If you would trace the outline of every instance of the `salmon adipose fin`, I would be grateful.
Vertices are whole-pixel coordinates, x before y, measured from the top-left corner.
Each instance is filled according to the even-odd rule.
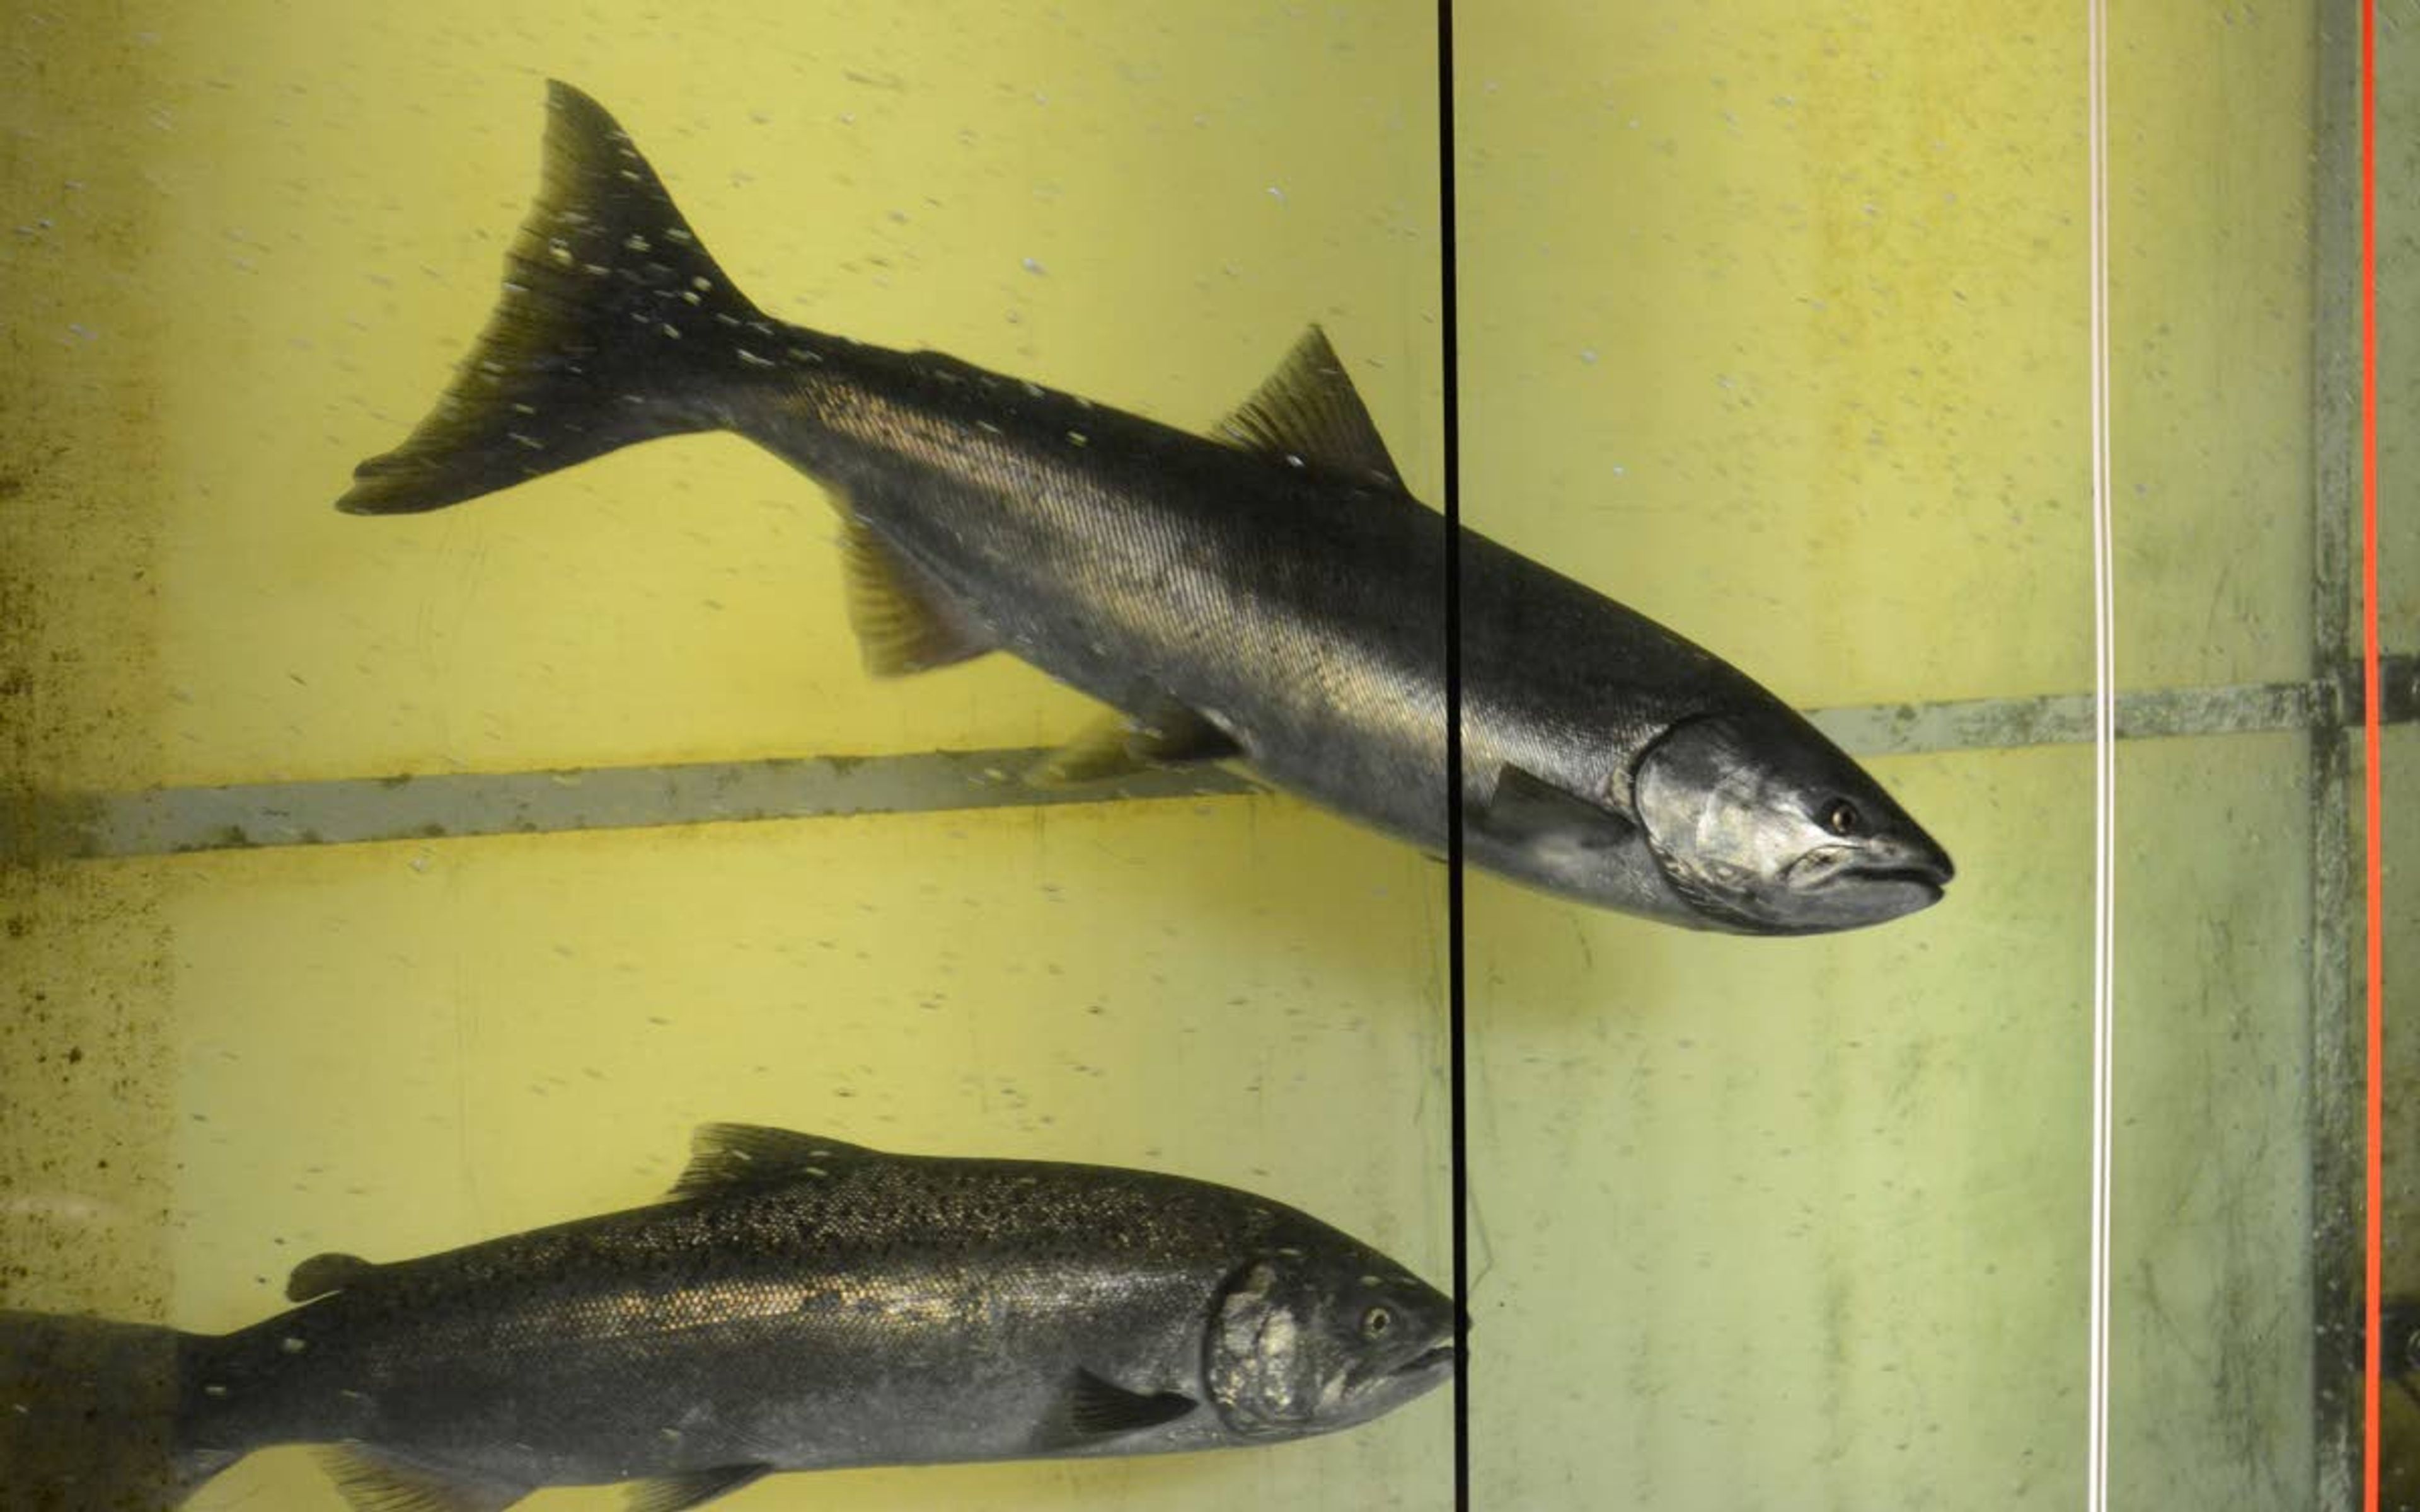
[[[542,188],[509,253],[502,296],[484,332],[435,408],[399,448],[363,463],[337,508],[351,514],[411,514],[455,504],[658,436],[720,428],[709,374],[727,372],[777,328],[731,285],[679,213],[660,181],[603,106],[569,85],[551,81]]]

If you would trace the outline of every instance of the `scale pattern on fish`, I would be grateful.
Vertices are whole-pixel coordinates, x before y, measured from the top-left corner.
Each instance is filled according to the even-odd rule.
[[[637,1481],[635,1506],[676,1512],[780,1471],[1153,1453],[1273,1443],[1355,1426],[1414,1399],[1451,1377],[1459,1355],[1451,1302],[1369,1246],[1292,1208],[1227,1187],[1151,1172],[1053,1163],[903,1156],[770,1128],[708,1125],[669,1201],[394,1263],[325,1254],[297,1266],[287,1288],[296,1308],[223,1337],[91,1320],[0,1314],[0,1356],[34,1363],[0,1372],[0,1402],[71,1437],[84,1401],[112,1412],[109,1456],[126,1458],[135,1401],[173,1403],[160,1501],[165,1506],[255,1449],[284,1443],[325,1444],[336,1482],[363,1511],[496,1512],[539,1488]]]
[[[372,515],[437,510],[654,437],[727,428],[779,455],[830,490],[844,516],[850,616],[873,672],[906,675],[1002,649],[1111,706],[1113,714],[1030,775],[1034,781],[1074,783],[1161,764],[1237,759],[1278,786],[1435,852],[1448,831],[1445,520],[1411,496],[1326,336],[1312,326],[1264,386],[1206,438],[931,352],[892,351],[775,320],[742,296],[706,251],[628,136],[593,99],[552,83],[542,191],[509,254],[504,293],[486,331],[435,409],[397,449],[362,464],[339,508]],[[1608,597],[1467,531],[1460,545],[1465,842],[1471,862],[1558,894],[1690,927],[1787,935],[1876,923],[1935,903],[1953,872],[1947,855],[1857,764],[1789,707],[1729,664]]]

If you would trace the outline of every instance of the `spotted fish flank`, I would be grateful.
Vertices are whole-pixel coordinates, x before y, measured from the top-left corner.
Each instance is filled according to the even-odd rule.
[[[498,1510],[544,1487],[633,1482],[636,1506],[690,1508],[775,1473],[854,1466],[1142,1454],[1264,1444],[1351,1427],[1415,1399],[1452,1375],[1457,1356],[1451,1303],[1388,1258],[1303,1212],[1247,1193],[1172,1176],[1091,1165],[895,1155],[773,1128],[714,1124],[699,1131],[690,1165],[666,1201],[396,1262],[325,1254],[297,1265],[287,1288],[295,1308],[225,1336],[0,1312],[0,1401],[70,1418],[77,1399],[114,1413],[103,1449],[116,1458],[147,1443],[151,1463],[111,1470],[166,1506],[256,1448],[320,1444],[337,1485],[362,1512]],[[94,1484],[89,1465],[59,1475],[59,1484]]]

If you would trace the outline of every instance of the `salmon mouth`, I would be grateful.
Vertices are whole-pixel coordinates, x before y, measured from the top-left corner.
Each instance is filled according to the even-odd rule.
[[[1392,1374],[1401,1376],[1425,1374],[1442,1367],[1451,1368],[1458,1362],[1458,1352],[1453,1343],[1448,1342],[1436,1345],[1395,1368]]]
[[[1822,846],[1793,860],[1784,871],[1784,881],[1792,890],[1802,892],[1869,887],[1903,887],[1916,889],[1937,902],[1954,876],[1954,868],[1944,853],[1900,842],[1875,851],[1845,846]]]
[[[1817,896],[1829,896],[1837,906],[1853,906],[1876,921],[1916,912],[1939,903],[1946,895],[1946,877],[1938,870],[1911,866],[1855,868],[1838,872],[1818,886]]]
[[[1937,870],[1912,867],[1860,869],[1850,874],[1855,882],[1912,886],[1927,890],[1937,900],[1946,890],[1947,876]]]
[[[1458,1349],[1451,1339],[1438,1343],[1391,1366],[1373,1365],[1352,1366],[1346,1374],[1344,1388],[1348,1396],[1452,1373],[1458,1363]]]
[[[1840,884],[1842,903],[1854,901],[1866,921],[1880,922],[1923,911],[1940,903],[1947,894],[1944,886],[1931,875],[1912,871],[1861,872]]]

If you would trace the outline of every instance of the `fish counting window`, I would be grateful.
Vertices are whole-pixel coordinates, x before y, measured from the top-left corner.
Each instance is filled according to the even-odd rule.
[[[2397,803],[2412,705],[2412,523],[2381,518],[2380,722],[2360,750],[2349,92],[2356,38],[2306,10],[2117,8],[2096,239],[2082,19],[1596,7],[1596,14],[1275,7],[962,8],[909,27],[759,4],[644,15],[519,1],[128,32],[108,15],[41,17],[5,177],[16,204],[1,295],[21,380],[0,437],[0,1462],[54,1464],[96,1427],[168,1459],[196,1505],[330,1506],[434,1496],[427,1441],[373,1443],[395,1404],[364,1387],[442,1349],[416,1402],[549,1408],[511,1441],[576,1422],[669,1505],[826,1496],[767,1383],[814,1359],[854,1399],[821,1462],[868,1459],[865,1497],[928,1507],[959,1485],[922,1462],[1060,1456],[999,1494],[1223,1506],[1238,1470],[1143,1451],[1306,1439],[1251,1468],[1270,1501],[1439,1505],[2065,1505],[2086,1481],[2096,1311],[2127,1363],[2104,1376],[2112,1504],[2328,1505],[2418,1417],[2387,1360],[2379,1456],[2354,1446],[2362,1191],[2351,799],[2375,770]],[[2381,463],[2391,500],[2409,376],[2397,368],[2409,42],[2383,28]],[[28,1390],[23,1361],[71,1363],[131,1388],[92,1419]],[[2097,1085],[2113,1177],[2095,1309],[2089,1134]],[[556,1469],[451,1466],[453,1499],[492,1504]],[[677,1401],[648,1396],[632,1364],[721,1344]],[[334,1478],[262,1434],[356,1439],[373,1451]],[[2112,590],[2096,644],[2087,522],[2099,476]],[[2087,1068],[2098,1004],[2118,1032],[2104,1083]],[[2096,721],[2117,804],[2096,841]]]

